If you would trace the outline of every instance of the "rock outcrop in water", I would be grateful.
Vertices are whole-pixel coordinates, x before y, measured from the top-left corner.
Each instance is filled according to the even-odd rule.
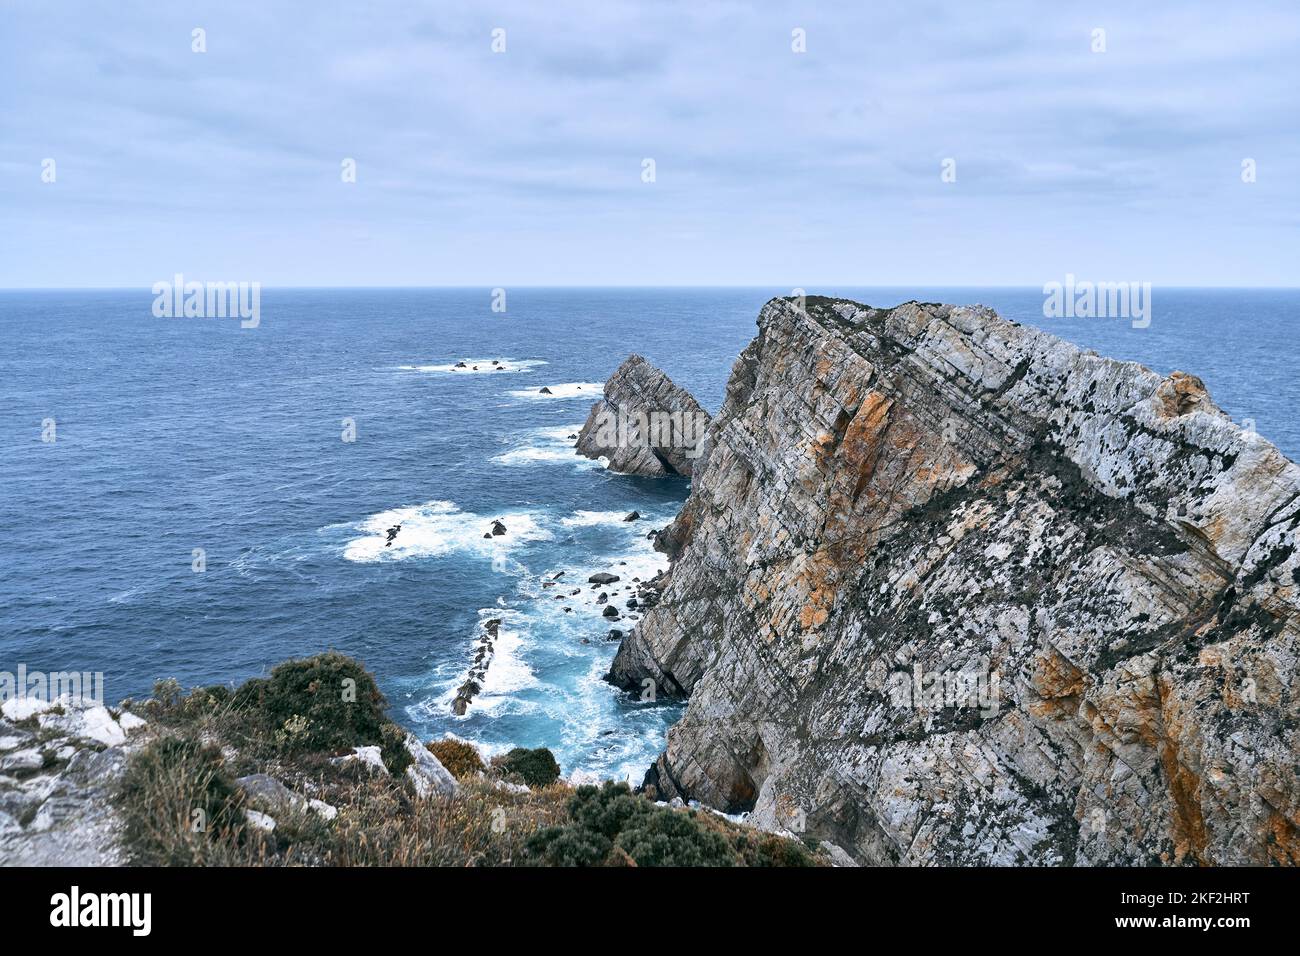
[[[984,309],[913,303],[882,311],[839,299],[772,300],[761,311],[758,336],[738,358],[685,507],[656,543],[674,558],[662,599],[622,642],[610,679],[639,691],[647,681],[690,702],[647,780],[664,798],[681,795],[730,811],[752,808],[751,821],[831,840],[864,862],[890,864],[1295,864],[1300,856],[1296,675],[1300,608],[1300,470],[1267,441],[1229,421],[1195,377],[1103,358]]]
[[[711,418],[689,393],[675,385],[663,372],[638,355],[630,355],[606,382],[603,398],[593,406],[577,438],[576,450],[590,459],[607,458],[609,470],[627,474],[651,476],[678,475],[689,476],[703,452],[703,441]]]

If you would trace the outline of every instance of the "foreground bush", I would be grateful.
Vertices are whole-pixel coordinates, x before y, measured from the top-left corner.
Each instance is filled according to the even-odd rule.
[[[455,778],[459,779],[473,777],[486,769],[477,749],[467,742],[450,737],[428,743],[426,747]]]
[[[640,866],[816,866],[815,857],[798,842],[740,827],[714,815],[659,806],[630,790],[626,784],[607,782],[600,787],[580,786],[569,805],[569,824],[543,829],[525,843],[525,852],[530,863],[559,866],[635,865]]]
[[[560,777],[560,768],[551,751],[546,748],[529,749],[515,748],[492,761],[493,767],[505,777],[517,779],[531,788],[541,788],[555,782]]]
[[[391,748],[393,740],[383,738],[384,727],[394,727],[384,716],[386,701],[371,676],[357,661],[333,651],[306,659],[286,661],[273,669],[269,677],[249,680],[236,691],[231,702],[234,711],[242,717],[248,736],[280,753],[343,752],[356,746],[379,744]]]

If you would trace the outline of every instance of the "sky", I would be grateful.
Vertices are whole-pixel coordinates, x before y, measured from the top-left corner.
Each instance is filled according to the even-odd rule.
[[[271,0],[0,0],[0,288],[147,286],[180,272],[190,281],[256,281],[268,286],[753,285],[1039,285],[1066,277],[1175,285],[1300,285],[1300,3],[1280,2],[802,2],[463,2]],[[355,182],[345,181],[344,161],[355,161]]]

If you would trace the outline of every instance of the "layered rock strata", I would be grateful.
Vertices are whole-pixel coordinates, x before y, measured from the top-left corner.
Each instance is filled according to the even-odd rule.
[[[680,517],[656,541],[673,559],[662,598],[622,643],[610,677],[622,686],[690,697],[647,781],[661,796],[694,798],[726,811],[751,810],[755,823],[831,840],[860,861],[881,864],[1294,864],[1300,856],[1299,726],[1295,689],[1300,611],[1300,470],[1262,437],[1234,425],[1194,376],[1107,359],[981,308],[911,303],[887,310],[816,297],[772,300],[761,310],[757,337],[738,358]]]
[[[576,450],[591,459],[605,458],[609,469],[620,473],[649,476],[681,475],[689,477],[704,450],[703,444],[710,417],[687,391],[675,385],[667,375],[638,355],[630,355],[606,382],[603,398],[593,406],[577,438]]]

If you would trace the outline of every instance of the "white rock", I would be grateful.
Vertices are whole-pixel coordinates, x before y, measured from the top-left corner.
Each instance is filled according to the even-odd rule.
[[[412,735],[408,734],[405,741],[406,747],[414,762],[406,772],[420,798],[435,794],[449,797],[457,791],[457,783],[452,774],[446,770],[438,759]]]
[[[327,821],[333,821],[339,813],[337,808],[321,800],[311,798],[307,801],[309,807],[323,819]]]
[[[89,740],[109,746],[117,746],[126,742],[126,734],[103,705],[93,705],[84,709],[70,709],[61,714],[51,713],[42,713],[38,718],[41,729],[50,730],[75,738]]]
[[[117,721],[124,732],[129,733],[133,730],[147,726],[147,722],[142,718],[130,711],[122,711]]]
[[[372,770],[387,774],[388,770],[383,761],[381,753],[381,748],[377,745],[355,747],[353,753],[340,758],[336,758],[334,762],[341,763],[360,761]]]
[[[44,759],[40,751],[34,748],[16,751],[0,758],[0,770],[6,771],[25,770],[38,770],[44,765]]]
[[[244,811],[247,822],[253,827],[264,832],[273,832],[276,826],[276,821],[268,815],[255,810],[247,809]]]
[[[0,714],[10,721],[20,721],[53,709],[58,702],[42,700],[32,697],[19,697],[6,700],[0,707]]]

